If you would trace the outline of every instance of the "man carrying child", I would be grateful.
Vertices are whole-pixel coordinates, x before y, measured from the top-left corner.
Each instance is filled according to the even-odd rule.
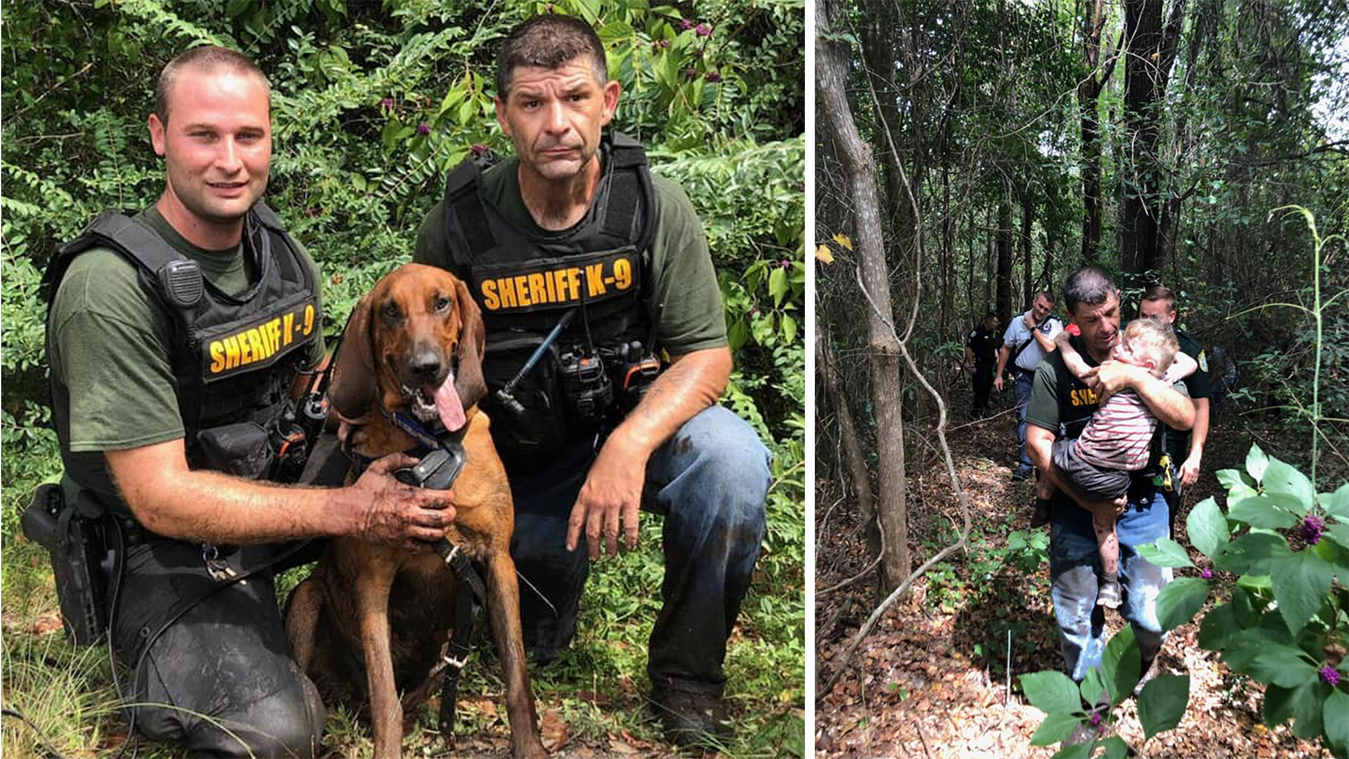
[[[1126,496],[1113,500],[1093,499],[1072,486],[1054,462],[1053,451],[1055,440],[1077,438],[1098,408],[1100,399],[1129,389],[1158,420],[1176,429],[1188,429],[1194,422],[1194,408],[1178,383],[1173,387],[1144,367],[1109,359],[1120,337],[1118,291],[1107,273],[1096,267],[1085,267],[1070,274],[1064,285],[1065,306],[1083,333],[1069,342],[1091,368],[1086,381],[1071,374],[1059,350],[1051,352],[1036,372],[1027,414],[1027,450],[1034,464],[1058,491],[1052,499],[1050,561],[1052,598],[1069,675],[1081,682],[1091,667],[1100,665],[1106,637],[1103,608],[1097,605],[1100,554],[1092,515],[1109,510],[1117,515],[1115,532],[1119,548],[1117,572],[1121,590],[1120,613],[1131,623],[1142,654],[1144,672],[1152,668],[1164,637],[1156,612],[1156,595],[1170,579],[1170,570],[1153,565],[1136,552],[1136,547],[1168,536],[1168,508],[1147,467],[1131,474]]]

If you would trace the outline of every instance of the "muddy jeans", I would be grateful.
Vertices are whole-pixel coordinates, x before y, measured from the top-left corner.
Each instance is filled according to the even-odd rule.
[[[765,532],[765,503],[770,481],[768,452],[751,427],[728,410],[714,405],[692,418],[649,458],[642,509],[664,515],[662,542],[666,568],[661,588],[662,607],[649,640],[648,670],[653,686],[721,695],[725,680],[722,668],[727,642],[749,584]],[[576,618],[589,567],[584,537],[574,552],[565,550],[569,514],[595,456],[593,441],[583,440],[558,455],[541,470],[519,475],[508,465],[516,512],[512,554],[521,577],[521,613],[526,645],[535,661],[548,662],[568,645],[576,630]]]
[[[1090,513],[1062,494],[1055,494],[1051,521],[1050,565],[1054,611],[1059,625],[1062,650],[1069,674],[1074,681],[1082,681],[1091,667],[1100,665],[1106,640],[1104,632],[1104,609],[1096,604],[1100,566],[1099,550]],[[1136,487],[1129,494],[1129,502],[1116,527],[1120,548],[1119,580],[1123,590],[1124,602],[1119,611],[1131,624],[1145,659],[1159,650],[1165,636],[1157,617],[1156,598],[1161,589],[1172,577],[1171,569],[1156,566],[1141,557],[1134,548],[1168,536],[1169,528],[1168,509],[1164,497],[1149,485]]]

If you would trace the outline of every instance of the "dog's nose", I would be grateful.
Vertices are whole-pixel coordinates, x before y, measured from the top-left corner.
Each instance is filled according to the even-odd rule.
[[[441,368],[441,358],[435,350],[427,349],[421,349],[414,353],[409,362],[409,370],[417,376],[433,380],[439,373]]]

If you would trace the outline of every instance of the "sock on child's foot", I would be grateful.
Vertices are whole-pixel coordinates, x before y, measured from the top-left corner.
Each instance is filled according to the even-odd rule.
[[[1051,499],[1037,498],[1035,502],[1034,511],[1030,525],[1033,528],[1037,528],[1046,524],[1049,522],[1051,513]]]
[[[1111,609],[1118,609],[1122,604],[1122,593],[1117,574],[1107,574],[1102,579],[1098,592],[1097,604],[1103,607]]]

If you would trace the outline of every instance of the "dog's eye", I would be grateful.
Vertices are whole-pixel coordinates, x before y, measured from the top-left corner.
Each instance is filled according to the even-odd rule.
[[[383,307],[382,312],[385,317],[390,320],[397,320],[401,318],[401,313],[396,303],[390,302]]]
[[[437,297],[435,301],[435,307],[437,312],[442,312],[448,309],[451,304],[451,300],[443,295]]]

